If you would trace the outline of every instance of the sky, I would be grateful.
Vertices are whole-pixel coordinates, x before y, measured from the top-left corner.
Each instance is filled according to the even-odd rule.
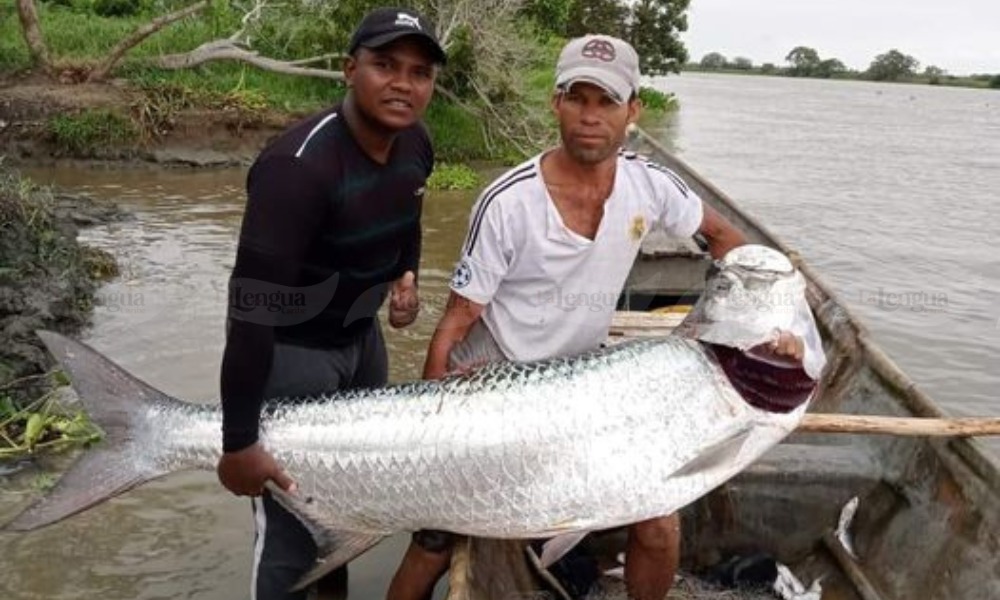
[[[822,59],[838,58],[849,67],[864,70],[876,56],[894,48],[919,60],[921,70],[932,65],[945,69],[949,74],[1000,73],[1000,0],[691,0],[688,16],[689,30],[681,36],[687,47],[692,61],[698,61],[708,52],[719,52],[731,59],[738,56],[750,58],[756,64],[769,62],[785,66],[785,57],[792,48],[800,45],[815,48]]]

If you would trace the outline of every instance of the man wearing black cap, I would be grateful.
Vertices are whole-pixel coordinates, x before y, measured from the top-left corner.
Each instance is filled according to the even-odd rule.
[[[221,373],[224,453],[216,469],[221,483],[235,494],[252,496],[256,529],[251,597],[256,600],[305,599],[306,592],[288,593],[297,580],[316,564],[316,547],[307,530],[263,489],[268,480],[288,491],[296,486],[265,448],[268,441],[259,431],[260,411],[264,398],[309,396],[338,389],[383,385],[387,379],[387,356],[376,312],[389,295],[389,322],[394,328],[412,324],[419,309],[416,281],[421,241],[420,218],[425,181],[433,169],[433,152],[428,134],[420,120],[431,99],[437,70],[447,59],[430,23],[421,15],[403,8],[384,8],[368,13],[352,36],[343,72],[348,91],[342,103],[293,126],[262,150],[247,176],[248,199],[231,279],[226,344]],[[346,586],[346,570],[341,570],[319,582],[319,590]],[[290,298],[295,310],[276,305],[256,306],[246,300],[256,298]]]

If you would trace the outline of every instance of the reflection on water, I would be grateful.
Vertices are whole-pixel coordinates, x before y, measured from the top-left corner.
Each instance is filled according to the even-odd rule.
[[[683,157],[759,217],[813,262],[847,303],[855,307],[903,369],[955,412],[996,413],[990,402],[1000,385],[1000,313],[1000,267],[994,241],[1000,234],[998,207],[991,199],[1000,186],[1000,100],[983,92],[924,87],[684,74],[665,83],[680,95],[684,109],[670,130]],[[215,401],[222,346],[226,280],[232,263],[243,201],[243,171],[60,171],[28,171],[34,178],[121,203],[135,218],[87,230],[84,239],[117,255],[123,275],[102,289],[87,341],[134,374],[166,392],[188,400]],[[245,599],[250,561],[251,523],[248,502],[223,492],[210,473],[173,475],[56,526],[27,535],[0,537],[0,597],[19,600],[61,598],[146,599],[160,598]],[[447,293],[447,281],[467,224],[471,193],[432,193],[425,206],[421,291],[426,304],[415,327],[401,332],[387,330],[393,380],[413,379],[420,373],[424,350]],[[398,536],[367,554],[351,566],[352,597],[379,598],[407,539]],[[0,518],[9,516],[26,495],[3,491]]]

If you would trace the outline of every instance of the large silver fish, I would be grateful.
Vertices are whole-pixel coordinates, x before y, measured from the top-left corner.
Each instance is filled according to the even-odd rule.
[[[752,327],[741,329],[739,346],[755,347],[746,332],[753,328],[761,343],[771,336],[764,309],[773,310],[776,327],[789,329],[800,310],[786,308],[790,288],[802,303],[802,285],[788,287],[799,276],[783,256],[763,247],[747,247],[720,264],[727,284],[710,286],[693,327],[714,334],[713,345],[681,336],[624,343],[578,356],[523,364],[497,363],[463,376],[297,400],[269,402],[262,420],[262,441],[299,484],[295,496],[278,494],[279,500],[301,518],[317,539],[326,571],[348,561],[395,531],[437,529],[484,537],[533,538],[612,527],[673,513],[738,473],[797,427],[817,374],[720,345],[719,332],[742,321],[732,295],[753,293]],[[221,411],[215,406],[193,405],[168,396],[139,381],[89,347],[54,333],[39,334],[68,373],[88,413],[107,433],[103,442],[83,455],[56,487],[7,527],[21,531],[52,523],[147,481],[181,469],[213,469],[220,454]]]

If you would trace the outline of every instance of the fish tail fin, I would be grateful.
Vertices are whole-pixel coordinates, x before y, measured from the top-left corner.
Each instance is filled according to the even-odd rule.
[[[137,379],[89,346],[54,332],[38,331],[39,337],[69,376],[82,404],[91,420],[106,434],[96,448],[84,452],[51,490],[4,527],[9,531],[26,531],[46,526],[85,510],[145,482],[167,473],[150,461],[140,460],[133,454],[136,417],[143,407],[151,405],[169,406],[182,403]]]

